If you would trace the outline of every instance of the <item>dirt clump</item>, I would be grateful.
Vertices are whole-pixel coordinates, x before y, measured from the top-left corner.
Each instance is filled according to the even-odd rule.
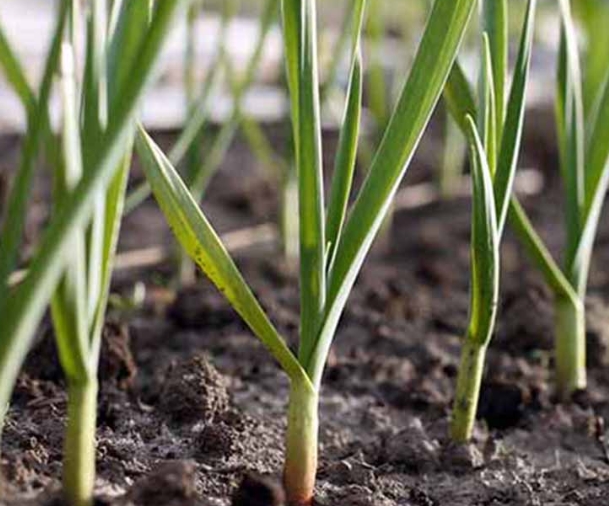
[[[229,398],[226,381],[204,354],[196,354],[194,357],[175,363],[168,372],[160,398],[159,406],[162,411],[171,417],[173,421],[180,423],[201,421],[209,423],[225,412],[229,405]]]
[[[244,477],[239,487],[233,495],[232,506],[285,506],[285,493],[283,488],[279,482],[272,478],[263,476],[253,473],[247,473]]]

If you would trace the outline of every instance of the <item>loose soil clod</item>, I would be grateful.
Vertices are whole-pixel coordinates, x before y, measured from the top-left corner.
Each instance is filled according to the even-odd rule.
[[[196,500],[195,487],[195,467],[193,463],[187,462],[171,462],[162,465],[150,475],[135,484],[127,496],[128,500],[136,506],[195,506],[200,503]]]
[[[262,476],[255,474],[247,473],[233,497],[232,506],[285,506],[285,494],[282,486],[275,480],[271,478]]]
[[[229,399],[225,381],[208,359],[203,354],[197,354],[192,358],[172,366],[167,375],[160,398],[160,408],[175,422],[181,423],[203,421],[209,423],[225,412],[228,407]]]
[[[126,326],[113,323],[107,323],[104,329],[102,339],[102,349],[100,357],[99,373],[100,381],[102,385],[106,382],[112,382],[121,389],[127,389],[132,386],[137,373],[137,366],[131,353],[130,344],[130,337]]]

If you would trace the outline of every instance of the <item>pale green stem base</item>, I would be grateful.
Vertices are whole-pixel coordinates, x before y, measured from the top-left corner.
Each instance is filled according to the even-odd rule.
[[[93,505],[95,474],[95,442],[98,386],[96,379],[87,383],[68,385],[68,423],[65,436],[64,448],[63,477],[64,496],[69,506],[89,506]]]
[[[316,477],[318,452],[318,395],[310,385],[293,384],[290,393],[286,448],[286,458],[284,470],[284,484],[289,506],[310,506],[312,502]]]
[[[451,425],[451,437],[455,442],[464,443],[471,439],[475,422],[484,367],[486,352],[486,347],[473,344],[466,339],[462,351],[457,383],[457,387],[452,416]]]
[[[556,324],[555,335],[556,341],[555,345],[556,355],[556,378],[557,392],[562,401],[567,401],[575,391],[586,388],[587,381],[586,374],[586,348],[585,325],[585,309],[583,303],[578,300],[574,302],[567,299],[557,298],[555,304],[555,316]]]

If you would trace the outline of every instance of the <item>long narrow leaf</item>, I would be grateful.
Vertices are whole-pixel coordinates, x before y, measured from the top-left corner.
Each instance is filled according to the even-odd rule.
[[[0,246],[0,312],[6,297],[8,289],[8,278],[15,266],[17,260],[17,256],[25,222],[25,214],[39,146],[44,129],[53,76],[58,67],[63,33],[66,25],[69,8],[69,0],[64,0],[61,5],[53,37],[46,63],[37,105],[28,116],[28,133],[25,140],[22,159],[9,196],[9,200],[6,210],[6,219],[0,234],[1,239]]]
[[[496,117],[497,111],[496,106],[492,59],[489,39],[487,34],[483,33],[482,64],[482,68],[480,74],[480,102],[478,123],[480,135],[483,139],[486,156],[491,174],[494,176],[496,170],[497,148],[497,126]],[[467,126],[466,134],[469,131],[469,120],[466,118]]]
[[[516,65],[508,102],[496,173],[494,181],[499,235],[502,236],[503,231],[507,217],[511,193],[519,156],[523,130],[526,105],[526,95],[528,87],[530,65],[533,42],[537,0],[529,0],[525,15]]]
[[[284,46],[284,56],[286,63],[286,69],[288,81],[289,94],[291,103],[291,114],[294,136],[294,150],[297,151],[299,142],[299,119],[298,115],[300,102],[299,77],[300,73],[300,65],[301,56],[300,52],[301,24],[301,0],[282,0],[282,19]]]
[[[147,0],[128,0],[121,3],[112,38],[109,42],[108,55],[108,75],[113,76],[108,85],[109,104],[113,104],[117,97],[121,96],[120,91],[127,86],[132,76],[130,72],[133,68],[136,59],[144,42],[151,13],[151,3]]]
[[[606,168],[606,162],[609,155],[609,62],[607,65],[607,74],[599,98],[596,102],[594,108],[593,122],[586,152],[586,215],[588,214],[597,193],[602,186],[599,183]]]
[[[90,363],[97,365],[101,346],[101,339],[110,289],[110,285],[124,205],[129,170],[131,163],[131,157],[133,141],[128,140],[126,152],[116,174],[107,189],[105,197],[105,207],[106,211],[104,217],[102,256],[100,264],[96,267],[100,272],[100,295],[97,299],[97,304],[94,311],[90,332]]]
[[[91,158],[107,125],[108,117],[107,54],[107,0],[93,0],[91,6],[88,21],[88,34],[84,81],[83,86],[83,126],[82,130],[83,158],[85,166],[89,166],[92,162]],[[104,218],[106,213],[105,204],[105,193],[102,189],[94,198],[94,210],[91,223],[87,231],[87,304],[88,326],[92,324],[101,293],[101,271],[98,266],[102,263],[103,252]]]
[[[586,41],[585,61],[583,66],[584,74],[584,84],[583,91],[586,117],[593,113],[596,100],[604,84],[607,72],[607,66],[609,51],[609,31],[605,29],[609,24],[609,4],[604,0],[577,0],[572,5],[575,15],[582,24]]]
[[[359,14],[354,10],[361,2],[349,2],[345,4],[345,10],[339,32],[339,37],[332,51],[332,56],[328,67],[326,73],[323,84],[321,85],[320,94],[322,104],[325,104],[328,95],[335,83],[339,68],[347,48],[349,41],[349,36],[352,35],[353,21]]]
[[[295,59],[299,78],[290,85],[296,85],[296,90],[291,88],[291,92],[296,94],[298,101],[292,101],[292,114],[295,132],[296,161],[299,185],[300,277],[300,343],[299,358],[308,356],[313,347],[325,305],[326,285],[325,255],[326,251],[325,234],[324,202],[319,87],[318,76],[316,2],[312,0],[285,0],[284,11],[294,12],[300,22],[293,27],[289,25],[285,27],[286,32],[300,25],[300,31],[286,38],[286,57],[288,58],[289,80],[293,79],[292,73]],[[295,36],[296,47],[291,47]]]
[[[51,307],[60,359],[65,373],[70,380],[80,380],[89,376],[89,346],[87,313],[85,241],[83,231],[75,230],[69,241],[69,268],[66,272],[53,297]],[[60,201],[70,194],[81,178],[83,173],[76,86],[74,55],[74,47],[65,41],[62,46],[61,62],[61,80],[63,119],[62,136],[64,162],[54,176],[57,178],[55,198]]]
[[[443,95],[444,100],[451,115],[462,131],[466,132],[467,127],[466,118],[468,115],[472,117],[477,117],[477,109],[472,88],[458,60],[454,64],[446,83]]]
[[[358,54],[353,66],[348,94],[348,99],[340,135],[333,176],[327,216],[327,234],[326,241],[328,245],[328,253],[327,258],[328,270],[330,270],[336,247],[343,225],[347,210],[351,190],[357,155],[359,131],[361,118],[362,80],[361,55]]]
[[[578,293],[584,294],[587,286],[589,266],[591,261],[594,241],[597,235],[598,225],[609,185],[609,72],[608,74],[601,99],[597,106],[596,116],[587,152],[587,165],[589,176],[589,189],[590,197],[587,196],[585,220],[571,267],[571,276],[575,281]]]
[[[353,48],[350,80],[344,116],[340,132],[338,149],[336,157],[329,203],[326,220],[326,241],[329,250],[327,257],[328,267],[331,266],[339,236],[343,226],[351,190],[357,154],[362,102],[362,90],[363,84],[360,40],[366,2],[362,0],[356,1],[353,8],[356,16],[353,23]]]
[[[508,35],[508,4],[507,0],[483,0],[482,4],[483,8],[483,21],[484,31],[488,34],[489,40],[489,47],[491,55],[493,80],[494,86],[494,94],[496,102],[496,123],[495,128],[498,140],[502,135],[502,131],[504,120],[506,95],[505,86],[507,77],[509,36]]]
[[[510,201],[509,214],[510,225],[516,234],[526,250],[529,257],[534,263],[555,295],[573,301],[577,300],[577,295],[569,281],[565,276],[557,263],[535,230],[524,209],[517,199],[514,195]]]
[[[476,2],[472,0],[436,0],[431,13],[408,80],[404,88],[382,142],[339,241],[330,283],[327,309],[317,346],[307,366],[315,385],[319,384],[328,352],[341,314],[348,296],[363,262],[382,223],[437,102],[441,94],[456,57],[459,46]]]
[[[561,19],[561,35],[558,68],[558,85],[556,105],[559,150],[561,155],[561,169],[565,185],[566,195],[565,209],[566,215],[566,230],[565,267],[570,270],[580,236],[584,218],[583,213],[585,194],[584,165],[584,153],[585,137],[583,110],[582,82],[577,43],[577,36],[571,12],[570,0],[559,0]]]
[[[299,363],[271,323],[224,247],[220,239],[195,202],[187,188],[169,161],[150,137],[140,127],[136,139],[136,147],[154,194],[176,237],[183,247],[231,304],[256,335],[265,345],[291,378],[299,378],[303,373]]]
[[[382,132],[386,125],[390,109],[388,93],[388,87],[385,72],[383,48],[385,40],[385,27],[383,15],[383,4],[382,0],[370,0],[369,5],[369,13],[367,17],[367,21],[366,32],[368,44],[368,76],[367,85],[369,89],[367,96],[370,111],[373,118],[376,121],[379,132]]]
[[[4,72],[4,76],[28,111],[32,110],[35,106],[36,102],[36,98],[32,89],[29,84],[24,71],[9,42],[5,35],[3,30],[0,25],[0,65]]]
[[[468,116],[468,136],[471,152],[473,192],[472,223],[471,253],[470,322],[468,330],[468,338],[476,340],[476,344],[480,346],[486,346],[491,338],[496,316],[499,290],[499,245],[500,241],[497,228],[497,222],[492,177],[486,154],[472,118]]]
[[[69,239],[74,231],[85,224],[92,210],[90,200],[97,191],[108,184],[119,164],[132,128],[132,118],[144,89],[150,79],[152,69],[177,11],[186,1],[185,0],[158,3],[153,21],[130,74],[132,78],[123,87],[111,110],[109,126],[99,149],[95,164],[87,170],[77,186],[53,219],[23,282],[16,289],[4,306],[0,310],[0,319],[4,322],[0,329],[0,407],[7,404],[16,378],[33,338],[35,331],[64,270],[65,264],[64,254],[69,245]],[[0,409],[0,425],[3,414]]]

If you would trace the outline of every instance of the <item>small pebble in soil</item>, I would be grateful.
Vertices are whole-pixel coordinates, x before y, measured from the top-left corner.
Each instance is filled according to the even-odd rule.
[[[253,473],[247,473],[244,477],[239,487],[235,492],[232,499],[232,506],[285,506],[285,493],[280,483],[276,480],[270,477],[263,476]]]
[[[126,326],[108,322],[104,327],[102,341],[102,348],[100,356],[99,373],[100,382],[110,382],[122,389],[128,389],[132,385],[137,373],[137,367],[130,348],[130,337]]]
[[[160,409],[171,417],[175,422],[182,423],[201,421],[209,423],[225,412],[229,405],[229,398],[224,377],[218,372],[205,355],[198,354],[191,358],[174,364],[170,369],[163,387],[159,403]]]

